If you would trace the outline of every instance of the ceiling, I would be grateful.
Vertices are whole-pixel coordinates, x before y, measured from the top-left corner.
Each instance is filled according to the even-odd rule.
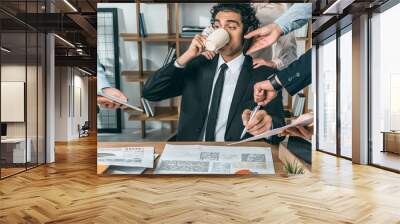
[[[81,62],[86,65],[92,63],[91,69],[95,70],[96,56],[96,9],[97,3],[124,2],[135,2],[127,0],[47,0],[47,5],[45,0],[0,0],[0,23],[2,32],[16,33],[27,28],[33,31],[46,32],[54,32],[59,35],[62,39],[56,38],[55,42],[56,46],[56,63],[60,64],[68,64],[68,61],[77,63]],[[278,0],[268,2],[308,2],[313,4],[313,38],[320,36],[330,27],[345,16],[355,16],[361,12],[375,8],[388,0],[316,0],[294,1],[287,1]],[[144,0],[143,2],[167,2],[165,1],[152,1]],[[63,39],[74,45],[74,47],[62,40]],[[51,7],[54,13],[48,13]],[[195,2],[204,2],[198,0]],[[191,2],[188,0],[184,2]]]

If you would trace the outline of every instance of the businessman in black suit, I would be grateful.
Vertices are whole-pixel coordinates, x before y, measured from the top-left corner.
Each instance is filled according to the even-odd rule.
[[[168,64],[151,75],[144,86],[143,97],[152,101],[158,101],[177,96],[182,96],[178,130],[176,140],[181,141],[235,141],[240,140],[240,135],[245,125],[249,131],[244,138],[262,133],[272,128],[277,128],[284,125],[284,117],[282,101],[282,97],[280,93],[266,106],[261,108],[249,123],[249,111],[256,105],[253,96],[253,86],[275,72],[275,70],[265,67],[252,69],[252,58],[243,54],[247,49],[243,36],[247,31],[257,28],[259,23],[250,4],[227,4],[221,3],[213,7],[211,11],[213,28],[223,28],[230,34],[230,42],[221,49],[215,57],[213,52],[206,52],[204,44],[206,37],[198,35],[193,39],[188,49],[175,61]],[[279,143],[283,137],[273,136],[265,140],[271,143]]]

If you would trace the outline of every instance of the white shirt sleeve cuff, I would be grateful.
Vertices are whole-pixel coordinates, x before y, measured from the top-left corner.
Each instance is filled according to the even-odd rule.
[[[186,67],[181,65],[176,61],[178,60],[175,60],[174,65],[175,67],[180,68],[184,68]]]

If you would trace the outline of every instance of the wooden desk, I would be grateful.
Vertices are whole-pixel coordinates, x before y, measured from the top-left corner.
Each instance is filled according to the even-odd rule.
[[[380,133],[383,133],[383,151],[381,152],[390,152],[398,154],[400,154],[400,131],[384,131]]]
[[[165,144],[171,144],[202,145],[214,145],[223,146],[229,144],[229,142],[98,142],[97,147],[106,147],[104,148],[111,147],[140,147],[138,146],[144,147],[148,146],[150,147],[154,147],[155,153],[160,154],[161,157]],[[274,163],[275,175],[282,176],[286,176],[286,175],[283,169],[283,164],[279,158],[279,150],[278,145],[270,145],[264,142],[249,142],[245,143],[232,146],[233,147],[249,146],[260,147],[271,147],[272,156]],[[97,165],[97,174],[103,174],[108,168],[108,166],[101,165]],[[146,169],[143,175],[154,175],[154,169]],[[223,176],[221,175],[212,175],[215,176]],[[164,176],[166,174],[161,174]],[[223,175],[226,176],[228,175]]]
[[[0,159],[4,160],[3,165],[6,164],[18,164],[25,165],[26,162],[31,162],[32,152],[31,153],[32,142],[30,138],[24,139],[26,138],[4,138],[6,139],[1,139],[2,150],[2,154]]]

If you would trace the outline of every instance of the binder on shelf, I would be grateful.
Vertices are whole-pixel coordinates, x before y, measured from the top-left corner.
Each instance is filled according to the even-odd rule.
[[[140,34],[142,37],[146,37],[147,36],[147,32],[145,28],[144,14],[142,13],[140,13],[139,16],[139,28]]]
[[[181,37],[193,37],[198,34],[201,34],[202,32],[205,28],[206,27],[196,26],[183,26],[182,28]]]
[[[165,59],[164,58],[163,66],[164,66],[169,63],[175,58],[176,58],[176,51],[175,46],[174,44],[171,48],[170,47],[167,55]]]
[[[144,101],[144,100],[143,96],[141,99],[141,103],[144,111],[147,117],[150,117],[150,115],[147,108],[146,109],[146,105]]]
[[[293,107],[292,113],[295,117],[299,116],[303,113],[305,102],[305,95],[301,93],[300,93],[296,95]]]
[[[142,97],[141,100],[142,105],[144,109],[145,114],[146,112],[147,117],[154,117],[155,115],[154,109],[148,100]]]
[[[148,109],[148,111],[151,117],[154,117],[155,115],[154,109],[151,104],[147,99],[144,99],[144,101]]]

